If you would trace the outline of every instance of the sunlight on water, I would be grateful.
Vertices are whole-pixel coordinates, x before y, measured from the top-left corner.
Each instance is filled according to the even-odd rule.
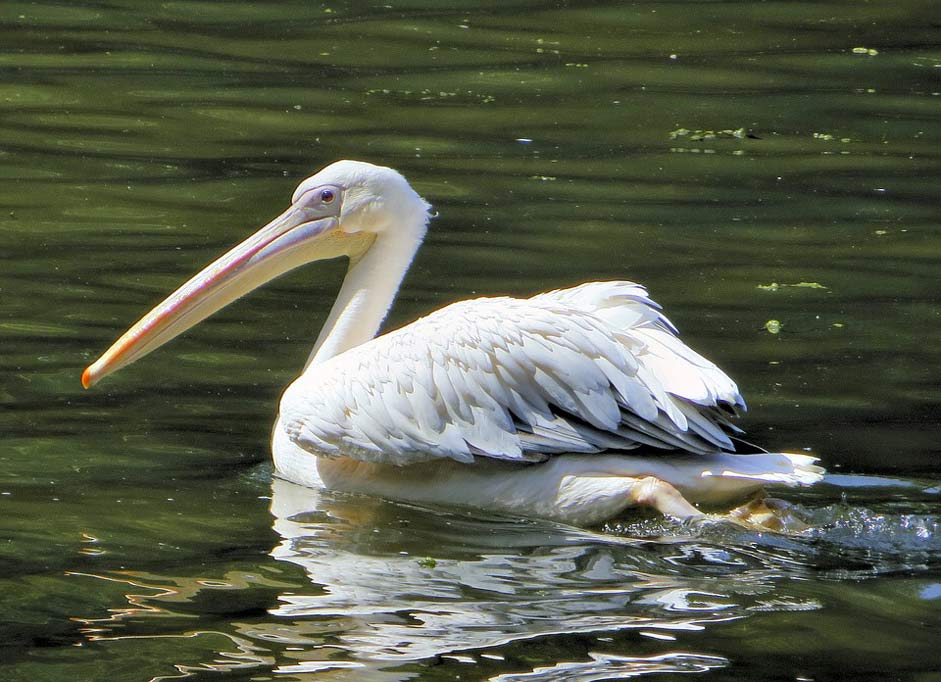
[[[589,662],[562,662],[550,667],[539,667],[528,673],[514,674],[503,674],[490,678],[494,682],[593,682],[603,680],[628,679],[654,673],[700,673],[727,666],[728,660],[719,657],[682,653],[673,653],[647,657],[629,657],[591,652]]]

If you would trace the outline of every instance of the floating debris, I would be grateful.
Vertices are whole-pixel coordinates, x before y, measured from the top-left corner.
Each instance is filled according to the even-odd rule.
[[[774,319],[770,319],[765,323],[764,327],[767,332],[771,334],[777,334],[781,332],[783,325],[779,320]]]
[[[847,137],[841,137],[839,138],[832,134],[819,132],[815,132],[811,134],[813,138],[823,141],[835,141],[837,140],[842,143],[847,143],[852,142],[852,139]]]
[[[670,139],[677,139],[684,138],[693,141],[702,141],[720,139],[758,139],[756,135],[751,134],[743,127],[735,129],[726,129],[716,130],[679,128],[669,133]]]
[[[829,290],[828,287],[818,282],[810,282],[803,281],[795,283],[781,283],[773,282],[767,285],[761,284],[756,285],[758,289],[768,291],[776,291],[782,288],[801,288],[825,290]]]

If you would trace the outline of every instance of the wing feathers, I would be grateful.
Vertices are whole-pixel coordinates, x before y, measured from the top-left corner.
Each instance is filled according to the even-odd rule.
[[[720,369],[679,341],[674,328],[640,286],[629,282],[595,282],[522,300],[507,298],[481,299],[456,303],[396,331],[377,338],[310,369],[288,388],[282,400],[282,421],[291,439],[303,448],[322,456],[343,455],[363,460],[404,464],[445,457],[468,463],[479,457],[535,462],[557,453],[631,449],[641,446],[704,453],[735,449],[726,432],[735,430],[726,420],[743,402],[734,383]]]

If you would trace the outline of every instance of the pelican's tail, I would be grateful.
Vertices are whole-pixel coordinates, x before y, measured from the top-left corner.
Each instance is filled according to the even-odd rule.
[[[805,454],[781,452],[738,455],[724,453],[707,457],[699,473],[700,481],[691,497],[699,501],[709,503],[722,501],[752,490],[775,485],[792,487],[813,485],[823,479],[826,469],[816,464],[818,458]]]
[[[820,459],[810,455],[795,453],[782,452],[778,453],[791,461],[794,467],[790,477],[785,483],[789,485],[811,485],[817,483],[822,480],[826,472],[825,468],[816,464]]]
[[[781,452],[779,453],[764,453],[752,455],[730,455],[723,457],[716,462],[719,466],[710,468],[704,467],[701,476],[706,477],[717,477],[760,481],[767,485],[807,486],[819,482],[825,473],[825,469],[817,464],[818,458],[804,454]]]
[[[825,473],[824,469],[816,464],[817,458],[807,454],[777,453],[738,454],[718,452],[705,455],[679,455],[664,457],[634,458],[629,456],[620,456],[621,475],[634,476],[649,475],[670,483],[692,502],[710,505],[725,505],[743,500],[753,493],[767,486],[807,486],[819,482]]]

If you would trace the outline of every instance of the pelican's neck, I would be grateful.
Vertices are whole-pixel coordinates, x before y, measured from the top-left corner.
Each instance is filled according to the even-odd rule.
[[[404,276],[421,244],[425,229],[425,218],[417,230],[380,233],[365,253],[358,258],[353,258],[336,300],[320,333],[305,367],[318,364],[374,338],[394,300]]]

